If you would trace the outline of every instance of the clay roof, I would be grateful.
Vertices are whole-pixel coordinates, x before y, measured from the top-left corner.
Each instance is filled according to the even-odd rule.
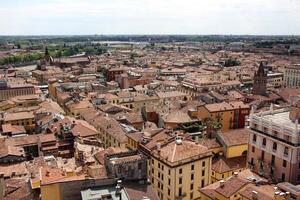
[[[276,199],[274,197],[275,191],[274,186],[270,185],[264,185],[256,186],[253,184],[249,184],[251,185],[248,185],[238,193],[243,197],[248,199],[252,199],[253,195],[253,191],[256,191],[257,193],[257,197],[258,199],[267,200],[272,200]]]
[[[12,146],[7,144],[8,143],[2,142],[0,145],[0,158],[1,158],[5,157],[9,155],[16,156],[24,156],[24,150],[21,148]]]
[[[26,133],[26,131],[24,127],[24,126],[13,125],[9,124],[4,124],[3,123],[2,128],[3,133],[11,133],[13,135],[17,134]]]
[[[217,133],[221,143],[224,142],[226,146],[230,146],[243,145],[248,143],[249,141],[249,133],[247,129],[235,129],[225,132],[221,132]]]
[[[253,183],[249,180],[249,177],[259,180],[263,182],[267,182],[267,180],[250,171],[251,170],[247,169],[237,174],[237,176],[232,176],[226,179],[225,178],[224,187],[221,187],[220,181],[214,183],[203,188],[200,188],[199,191],[212,199],[217,196],[217,193],[226,197],[227,198],[239,192],[248,185]]]
[[[4,174],[5,177],[11,177],[15,172],[15,176],[24,176],[29,174],[29,173],[26,167],[25,162],[24,162],[22,163],[21,163],[9,165],[2,166],[1,164],[0,168],[0,172]]]
[[[161,99],[166,98],[171,98],[183,96],[187,96],[188,95],[182,92],[176,91],[171,91],[169,92],[157,92],[157,96]]]
[[[126,134],[122,127],[121,126],[115,119],[107,117],[99,116],[90,124],[95,125],[96,128],[100,128],[105,131],[116,139],[120,142],[126,142],[127,140]]]
[[[129,149],[121,148],[110,147],[106,149],[98,152],[98,153],[95,154],[95,158],[99,164],[104,165],[104,161],[105,155],[117,153],[125,152],[129,151],[127,150]]]
[[[250,183],[246,180],[244,179],[240,179],[242,178],[231,176],[233,177],[228,178],[224,184],[224,187],[218,187],[215,191],[223,196],[225,196],[227,198],[231,197],[233,195],[239,191],[240,189]]]
[[[41,143],[52,142],[56,141],[56,136],[55,138],[54,134],[50,133],[51,134],[43,134],[39,136]]]
[[[192,119],[186,111],[181,110],[177,110],[177,111],[172,112],[165,116],[164,118],[164,122],[169,123],[186,123],[196,121]]]
[[[40,176],[41,181],[41,185],[45,185],[54,183],[63,182],[74,181],[79,180],[83,180],[85,179],[85,175],[76,175],[69,177],[67,175],[63,170],[56,168],[47,166],[43,166],[40,168],[40,172],[41,178]]]
[[[160,158],[172,163],[182,161],[191,158],[196,158],[201,155],[208,154],[206,155],[211,155],[211,151],[208,148],[201,145],[194,143],[196,142],[186,140],[182,140],[180,145],[175,142],[177,141],[173,141],[167,144],[162,146],[159,153],[157,152],[159,151],[155,150],[155,154]]]
[[[231,102],[226,102],[210,104],[206,104],[205,107],[208,111],[213,112],[223,111],[227,110],[231,110],[241,108],[249,108],[249,106],[245,104],[241,101],[229,101]]]
[[[226,158],[222,156],[221,157],[214,159],[212,163],[212,170],[218,173],[224,173],[230,171],[236,170],[238,169],[245,168],[246,166],[246,156],[242,156],[233,158]]]
[[[4,114],[4,121],[12,121],[26,119],[33,119],[34,117],[34,116],[33,112],[19,112],[15,113],[10,113]]]
[[[125,187],[128,194],[131,200],[140,200],[146,197],[147,197],[152,200],[159,200],[159,198],[157,194],[153,188],[150,184],[146,184],[130,183],[132,184],[128,183],[130,184],[125,184]]]
[[[29,182],[24,179],[7,179],[9,180],[5,180],[4,185],[5,183],[5,189],[4,200],[8,200],[27,199],[33,199],[33,195]]]
[[[212,149],[221,147],[221,146],[216,139],[202,139],[204,140],[200,140],[198,143],[203,146],[207,147],[208,149]]]
[[[87,126],[79,122],[80,123],[76,123],[76,124],[72,129],[72,133],[74,136],[78,136],[80,135],[82,137],[87,137],[92,136],[100,134],[99,133],[94,127],[90,125],[91,126]]]

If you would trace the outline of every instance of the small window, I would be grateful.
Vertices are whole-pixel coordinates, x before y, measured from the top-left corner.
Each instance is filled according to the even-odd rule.
[[[282,181],[285,181],[285,173],[282,173]]]
[[[205,161],[202,162],[202,167],[205,167]]]
[[[289,153],[288,147],[285,147],[284,150],[284,154],[286,157]]]
[[[179,169],[179,174],[182,174],[182,168]]]
[[[265,146],[266,146],[266,138],[263,138],[263,140],[262,145]]]
[[[178,195],[181,196],[182,196],[182,188],[179,188]]]
[[[287,165],[287,161],[285,160],[283,160],[283,167],[286,167]]]
[[[204,183],[204,179],[202,179],[201,184],[202,189],[203,188],[205,184]]]
[[[257,137],[255,133],[253,136],[253,142],[255,143],[257,139]]]
[[[277,149],[277,143],[275,141],[273,144],[273,150],[276,151]]]

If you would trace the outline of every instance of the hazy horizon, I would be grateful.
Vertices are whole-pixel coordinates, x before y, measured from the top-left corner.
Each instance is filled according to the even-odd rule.
[[[208,1],[194,0],[167,0],[165,1],[153,0],[46,0],[42,1],[34,0],[9,0],[11,1],[0,2],[0,36],[65,36],[96,35],[227,35],[272,36],[296,36],[300,35],[300,1],[296,0],[254,0],[250,1],[242,0],[212,0]]]

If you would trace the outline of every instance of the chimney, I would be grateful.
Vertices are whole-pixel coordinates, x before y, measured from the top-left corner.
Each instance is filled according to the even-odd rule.
[[[290,200],[291,198],[290,199],[291,195],[290,197],[290,192],[286,192],[285,195],[286,193],[285,200]]]
[[[238,172],[234,172],[234,177],[238,177]]]
[[[156,145],[158,151],[162,150],[161,149],[161,143],[159,142],[157,142]]]
[[[116,192],[115,192],[118,197],[119,195],[119,200],[122,200],[122,195],[121,191],[123,187],[122,186],[122,182],[123,181],[119,180],[117,182],[116,188]]]
[[[221,180],[220,183],[220,187],[223,188],[224,188],[225,184],[225,180]]]
[[[258,200],[258,192],[254,191],[252,191],[252,200]]]

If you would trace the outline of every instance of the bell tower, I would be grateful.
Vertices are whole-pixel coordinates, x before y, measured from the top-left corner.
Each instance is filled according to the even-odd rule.
[[[256,73],[255,71],[253,87],[253,92],[251,92],[255,95],[261,95],[265,96],[267,93],[267,73],[265,69],[265,66],[263,62],[262,63],[261,61],[258,69]]]

